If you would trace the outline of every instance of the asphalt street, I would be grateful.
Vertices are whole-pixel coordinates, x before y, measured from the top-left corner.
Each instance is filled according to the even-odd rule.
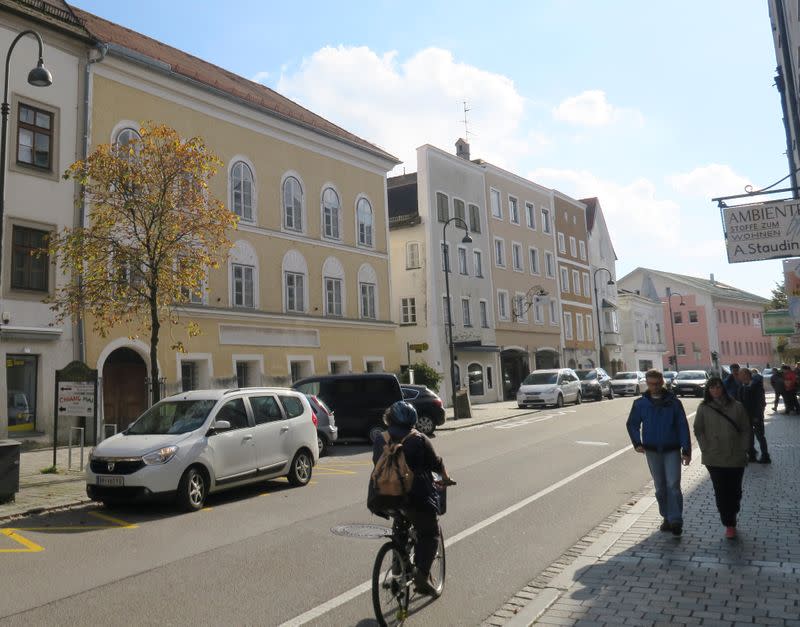
[[[331,533],[333,527],[350,523],[384,524],[384,520],[370,515],[365,506],[367,479],[372,466],[367,446],[337,446],[333,455],[322,459],[309,486],[293,489],[280,480],[211,497],[205,511],[183,515],[161,505],[110,510],[95,506],[16,521],[0,528],[0,563],[3,587],[0,603],[0,625],[127,624],[257,624],[374,625],[369,593],[365,590],[381,540],[344,537]],[[517,418],[437,435],[433,442],[459,485],[451,489],[442,526],[448,540],[446,589],[442,598],[430,604],[416,599],[408,625],[477,625],[650,480],[643,457],[631,450],[624,425],[632,399],[624,398],[555,410],[536,410]],[[697,399],[683,399],[688,414],[695,410]]]

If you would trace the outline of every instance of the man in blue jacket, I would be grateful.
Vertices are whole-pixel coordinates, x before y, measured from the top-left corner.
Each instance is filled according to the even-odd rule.
[[[651,475],[655,484],[656,497],[663,520],[660,530],[680,536],[683,528],[683,500],[680,483],[681,479],[681,463],[687,466],[691,459],[691,446],[689,426],[682,404],[673,393],[665,389],[663,375],[658,370],[652,369],[646,372],[647,392],[633,403],[626,425],[632,443],[636,451],[645,454]]]

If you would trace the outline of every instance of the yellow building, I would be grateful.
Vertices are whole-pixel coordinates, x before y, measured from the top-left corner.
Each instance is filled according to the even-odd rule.
[[[193,388],[285,384],[309,374],[335,372],[396,371],[400,365],[390,307],[386,173],[398,162],[393,156],[266,88],[161,43],[76,9],[87,30],[103,43],[91,68],[91,146],[124,140],[144,121],[168,124],[185,137],[200,136],[226,165],[212,183],[212,192],[241,217],[226,266],[210,273],[206,292],[182,313],[199,324],[203,334],[195,338],[177,337],[185,343],[186,354],[171,350],[172,338],[162,336],[158,358],[164,395]],[[103,379],[103,422],[124,426],[145,407],[150,376],[147,339],[131,338],[132,329],[120,328],[109,338],[95,336],[87,322],[84,353],[88,365],[97,368]]]

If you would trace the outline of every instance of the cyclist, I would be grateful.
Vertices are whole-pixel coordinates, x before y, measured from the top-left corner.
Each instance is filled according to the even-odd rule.
[[[417,422],[417,413],[414,407],[405,401],[397,401],[385,411],[383,419],[392,442],[398,442],[409,436],[403,443],[403,450],[407,464],[414,474],[413,484],[410,492],[408,505],[404,508],[404,512],[416,531],[415,559],[416,571],[414,578],[415,587],[419,593],[432,596],[437,593],[430,580],[430,570],[437,551],[439,536],[438,514],[440,510],[440,496],[438,488],[452,483],[441,459],[436,453],[430,440],[423,434],[414,429]],[[376,438],[373,449],[373,463],[377,462],[382,453],[385,444],[383,438]],[[435,482],[431,472],[439,473],[442,478],[441,482]]]

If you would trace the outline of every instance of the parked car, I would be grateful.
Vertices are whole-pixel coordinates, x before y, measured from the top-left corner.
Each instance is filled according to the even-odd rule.
[[[678,373],[673,384],[673,392],[679,396],[691,395],[700,397],[704,395],[705,388],[709,377],[708,373],[702,370],[686,370]]]
[[[222,490],[285,475],[293,486],[307,485],[319,455],[313,415],[306,396],[285,388],[246,388],[232,390],[197,390],[168,397],[151,407],[125,430],[103,441],[92,450],[86,472],[87,494],[92,499],[111,505],[142,498],[171,498],[188,511],[201,509],[208,494]]]
[[[581,392],[584,399],[592,399],[600,401],[605,397],[609,399],[614,399],[614,392],[611,386],[611,378],[604,369],[599,368],[584,370],[576,370],[575,373],[581,381]]]
[[[566,368],[556,369],[536,370],[528,375],[523,381],[517,393],[517,401],[519,409],[529,406],[552,406],[561,407],[567,402],[581,403],[582,397],[580,380],[572,369]]]
[[[417,428],[426,435],[430,435],[434,433],[436,427],[442,425],[445,420],[445,412],[441,398],[432,390],[424,385],[401,384],[401,388],[404,399],[414,406],[417,411],[418,417]]]
[[[621,396],[630,395],[638,396],[647,390],[645,375],[642,371],[628,371],[626,372],[619,372],[612,378],[611,385],[614,393]]]
[[[380,436],[385,428],[382,419],[385,410],[395,402],[403,399],[399,382],[394,374],[386,373],[363,373],[365,374],[323,375],[308,377],[295,382],[292,387],[300,392],[317,396],[334,412],[340,438],[367,437],[371,443]]]
[[[319,454],[320,457],[329,453],[329,449],[333,446],[338,437],[338,429],[336,425],[333,411],[325,405],[326,404],[314,395],[306,395],[312,410],[316,419],[316,425]]]
[[[664,371],[663,374],[665,386],[666,389],[671,390],[673,385],[675,376],[677,375],[677,371]]]

